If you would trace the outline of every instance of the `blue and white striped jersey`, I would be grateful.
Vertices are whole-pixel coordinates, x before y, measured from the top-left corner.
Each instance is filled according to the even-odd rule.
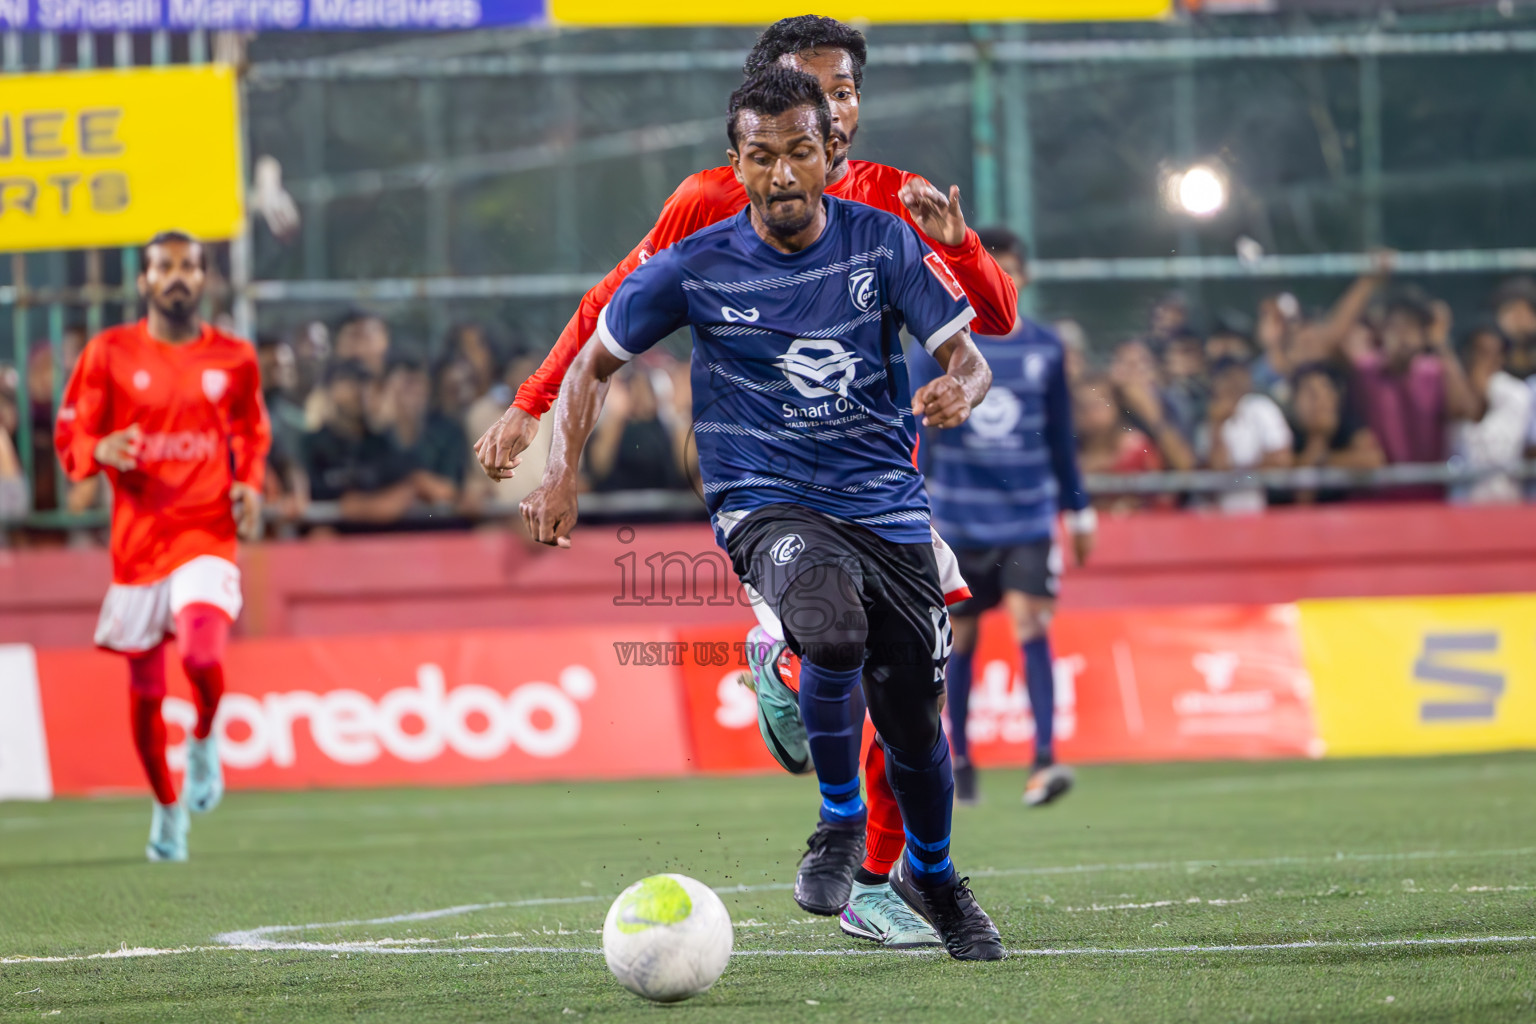
[[[751,224],[749,209],[659,252],[627,278],[599,319],[598,338],[620,360],[641,353],[684,325],[693,326],[693,418],[705,499],[720,539],[749,511],[775,503],[795,503],[859,524],[899,544],[930,540],[928,498],[911,459],[916,430],[900,336],[903,325],[931,351],[968,324],[975,314],[949,270],[908,225],[882,210],[826,197],[827,225],[818,241],[797,254],[782,254],[759,239]]]
[[[1050,329],[1021,316],[1018,328],[1009,337],[976,337],[977,344],[993,371],[993,383],[987,396],[961,428],[923,431],[918,461],[926,476],[935,529],[954,548],[981,548],[1022,544],[1050,538],[1059,506],[1076,512],[1089,506],[1079,473],[1061,339]],[[942,373],[936,361],[914,350],[911,363],[912,387],[917,387]]]

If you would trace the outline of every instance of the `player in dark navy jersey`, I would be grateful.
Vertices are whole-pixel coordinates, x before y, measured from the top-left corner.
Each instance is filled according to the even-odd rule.
[[[800,705],[823,801],[811,855],[836,865],[844,894],[861,852],[865,813],[858,782],[861,689],[885,746],[889,778],[907,826],[907,849],[891,873],[891,888],[938,933],[951,955],[961,959],[1001,959],[999,933],[955,870],[948,851],[954,780],[939,714],[950,635],[922,481],[909,459],[918,419],[937,429],[962,423],[986,392],[990,374],[966,329],[974,314],[960,286],[910,227],[888,213],[822,196],[833,149],[830,111],[815,78],[777,65],[754,77],[731,97],[731,164],[749,196],[748,209],[659,253],[629,275],[599,319],[599,344],[586,347],[567,373],[544,484],[522,504],[530,532],[543,543],[564,543],[575,520],[577,461],[601,406],[604,383],[623,363],[687,324],[693,328],[694,427],[706,502],[718,537],[739,576],[781,620],[787,640],[802,660]],[[946,371],[913,393],[908,383],[899,335],[904,326]],[[837,880],[812,874],[810,884]]]
[[[1090,552],[1097,520],[1080,480],[1062,343],[1052,330],[1020,315],[1016,328],[1006,336],[977,338],[994,374],[992,389],[964,426],[954,431],[925,432],[918,459],[925,473],[936,529],[955,551],[973,597],[952,607],[955,645],[947,668],[948,708],[958,802],[976,801],[975,773],[969,757],[966,728],[979,614],[1003,602],[1022,650],[1026,689],[1036,725],[1034,765],[1023,797],[1027,805],[1040,806],[1064,794],[1072,785],[1071,771],[1055,762],[1053,745],[1054,679],[1047,629],[1058,593],[1063,561],[1055,541],[1057,513],[1063,513],[1079,565]],[[1023,241],[1006,230],[981,231],[981,239],[1022,291],[1028,281]],[[918,385],[943,371],[925,354],[913,352],[913,382]]]

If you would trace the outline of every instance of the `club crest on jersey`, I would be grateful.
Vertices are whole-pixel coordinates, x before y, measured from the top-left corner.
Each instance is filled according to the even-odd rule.
[[[794,560],[804,549],[804,542],[798,534],[788,534],[776,541],[770,550],[771,557],[778,565],[785,565]]]
[[[202,386],[205,396],[212,402],[217,402],[224,395],[228,385],[228,373],[222,369],[213,368],[204,370],[202,374]]]
[[[134,374],[132,378],[132,383],[135,388],[140,391],[145,390],[150,386],[151,380],[150,374],[145,369],[139,369]]]
[[[754,307],[744,311],[728,306],[722,306],[721,313],[724,320],[728,322],[740,322],[755,323],[760,317],[760,311]]]
[[[973,409],[967,425],[977,435],[989,441],[996,441],[1012,435],[1022,419],[1023,407],[1017,396],[1005,388],[993,387],[986,395],[981,403]]]
[[[862,312],[868,312],[874,306],[877,298],[875,278],[875,270],[871,268],[864,268],[852,272],[849,276],[849,292],[851,300],[858,310]]]
[[[798,339],[776,360],[775,365],[802,396],[809,398],[836,396],[847,397],[848,388],[853,382],[857,364],[862,360],[834,339]]]
[[[948,267],[936,253],[930,252],[924,257],[923,262],[953,300],[958,301],[964,297],[964,292]]]

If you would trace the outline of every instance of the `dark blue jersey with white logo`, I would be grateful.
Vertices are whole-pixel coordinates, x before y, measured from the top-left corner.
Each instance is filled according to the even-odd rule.
[[[1059,506],[1076,512],[1088,506],[1078,467],[1062,343],[1053,331],[1022,316],[1012,336],[975,338],[994,375],[989,393],[963,426],[949,430],[924,430],[919,455],[932,507],[934,527],[953,548],[978,548],[1023,544],[1050,538]],[[914,388],[942,373],[935,360],[915,351],[910,365]]]
[[[816,243],[796,254],[782,254],[758,238],[747,210],[659,252],[627,278],[601,316],[597,333],[602,344],[621,360],[643,352],[685,324],[693,328],[692,380],[694,425],[705,498],[721,540],[747,512],[774,503],[796,503],[863,526],[899,544],[930,540],[928,500],[911,456],[916,431],[899,331],[905,326],[930,352],[967,325],[975,314],[948,269],[907,224],[883,211],[826,197],[827,226]]]

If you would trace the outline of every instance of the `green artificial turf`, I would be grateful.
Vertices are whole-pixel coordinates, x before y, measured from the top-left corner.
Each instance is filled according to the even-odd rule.
[[[141,858],[150,815],[147,799],[0,804],[0,958],[89,955],[123,947],[188,951],[117,959],[0,963],[0,1019],[120,1021],[938,1021],[961,1024],[977,1021],[1536,1021],[1536,940],[1456,945],[1366,945],[1413,939],[1536,935],[1536,756],[1082,768],[1076,792],[1041,811],[1019,805],[1020,774],[984,773],[982,806],[957,810],[954,857],[1014,951],[1143,950],[1015,956],[1001,964],[960,964],[938,955],[737,956],[713,990],[680,1006],[651,1007],[621,989],[592,952],[476,952],[512,946],[596,950],[606,906],[625,884],[655,871],[678,870],[717,886],[761,887],[724,896],[737,926],[737,951],[875,951],[795,907],[786,889],[817,804],[812,782],[787,776],[488,788],[230,795],[214,815],[194,822],[190,863],[152,866]],[[319,944],[321,949],[219,949],[221,933],[317,923],[323,927],[247,934],[243,941]],[[433,918],[328,925],[474,904],[559,901],[461,910]],[[1311,941],[1330,944],[1298,949],[1167,951],[1170,946],[1256,946]]]

